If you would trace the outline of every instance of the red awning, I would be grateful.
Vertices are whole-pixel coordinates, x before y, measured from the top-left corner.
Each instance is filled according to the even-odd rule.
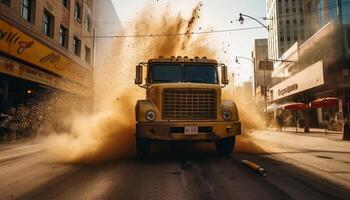
[[[310,102],[310,105],[308,105],[312,108],[317,108],[334,107],[338,107],[339,105],[339,99],[334,97],[325,97],[327,98],[322,98],[314,100],[315,101]]]
[[[281,106],[283,109],[290,110],[300,110],[307,109],[308,107],[308,105],[304,103],[299,103],[291,102],[293,103],[288,103],[284,104]]]

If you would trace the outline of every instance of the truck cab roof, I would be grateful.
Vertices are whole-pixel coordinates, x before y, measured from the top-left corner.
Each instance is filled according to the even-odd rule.
[[[213,59],[209,59],[206,57],[201,57],[203,58],[198,57],[190,58],[186,56],[183,57],[179,56],[177,57],[173,56],[169,58],[165,58],[161,56],[157,59],[152,59],[148,60],[148,64],[161,63],[195,63],[208,64],[212,64],[217,65],[218,63],[217,61]]]

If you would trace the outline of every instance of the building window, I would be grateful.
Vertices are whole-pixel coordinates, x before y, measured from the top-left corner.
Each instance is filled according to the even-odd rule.
[[[60,45],[66,48],[68,47],[68,29],[61,25],[60,27],[59,34],[59,41]]]
[[[89,14],[87,14],[86,19],[86,30],[89,32],[93,31],[92,30],[91,18]]]
[[[69,0],[61,0],[64,7],[68,8],[69,4]]]
[[[21,0],[20,7],[22,19],[23,17],[25,20],[29,22],[33,22],[33,7],[32,2],[33,4],[32,0]]]
[[[48,36],[51,37],[53,37],[54,23],[54,19],[53,15],[51,15],[48,11],[44,10],[43,19],[43,33]]]
[[[75,36],[73,38],[73,51],[75,55],[80,56],[81,54],[81,40]]]
[[[81,7],[78,2],[77,4],[76,2],[74,9],[74,17],[77,22],[81,23]]]
[[[280,37],[280,41],[283,42],[284,41],[284,37]]]
[[[10,0],[0,0],[0,3],[2,3],[8,6],[9,8],[10,6]]]
[[[89,47],[85,46],[85,60],[87,63],[91,63],[91,49]]]

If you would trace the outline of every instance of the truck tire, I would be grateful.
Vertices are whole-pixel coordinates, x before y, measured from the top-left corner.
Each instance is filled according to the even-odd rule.
[[[136,138],[136,146],[137,154],[140,159],[144,159],[148,157],[150,153],[150,141],[148,139],[140,138]]]
[[[228,155],[233,151],[235,143],[235,137],[228,137],[230,138],[226,138],[215,141],[216,151],[221,155]]]

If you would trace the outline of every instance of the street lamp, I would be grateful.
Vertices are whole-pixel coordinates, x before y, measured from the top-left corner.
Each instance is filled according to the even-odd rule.
[[[239,20],[240,24],[243,24],[245,20],[244,21],[244,17],[246,17],[252,19],[257,22],[269,31],[269,26],[264,25],[264,24],[255,18],[248,15],[247,15],[240,13],[239,12],[239,17],[238,22]]]
[[[246,57],[240,56],[236,56],[235,59],[235,63],[240,64],[238,58],[243,59],[245,59],[251,61],[253,64],[254,66],[254,61],[251,59]]]

